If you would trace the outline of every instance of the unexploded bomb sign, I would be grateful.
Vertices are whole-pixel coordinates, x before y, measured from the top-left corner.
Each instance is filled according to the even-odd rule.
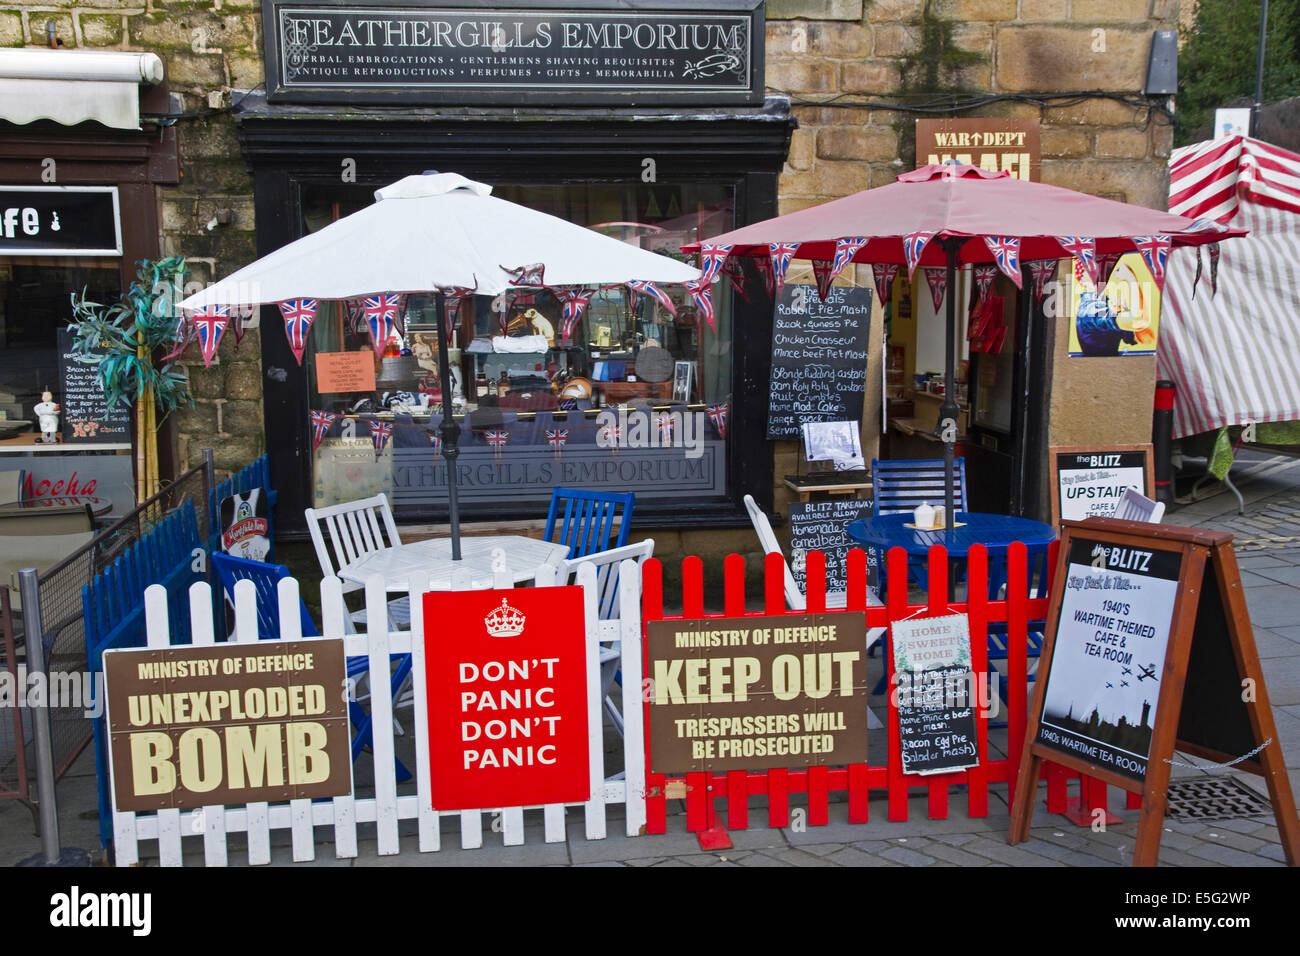
[[[1055,643],[1037,741],[1140,781],[1145,778],[1181,566],[1181,556],[1174,552],[1125,547],[1077,538],[1071,542]]]
[[[650,749],[653,773],[801,767],[863,763],[867,761],[867,687],[865,671],[865,614],[843,613],[648,622],[647,629]]]
[[[351,761],[344,648],[342,640],[321,638],[302,641],[115,650],[103,654],[115,807],[120,811],[141,811],[345,795],[351,792]]]
[[[583,592],[578,586],[459,592],[435,592],[424,595],[432,806],[440,811],[583,802],[590,798],[588,746],[588,669]]]

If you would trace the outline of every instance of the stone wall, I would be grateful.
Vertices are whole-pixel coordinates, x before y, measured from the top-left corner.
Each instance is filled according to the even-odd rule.
[[[160,190],[161,255],[185,255],[190,267],[189,283],[205,283],[255,259],[252,185],[238,147],[233,119],[219,109],[230,106],[230,89],[251,89],[262,82],[260,0],[177,0],[96,0],[85,5],[62,0],[29,3],[0,0],[0,46],[48,46],[46,23],[53,22],[57,45],[70,49],[152,51],[163,57],[176,110],[194,114],[179,122],[182,185]],[[237,350],[233,335],[227,333],[211,369],[205,369],[195,346],[181,357],[189,369],[197,407],[176,412],[178,469],[199,463],[203,446],[214,448],[217,468],[225,472],[244,466],[264,449],[258,332],[249,331]],[[208,226],[218,212],[232,211],[230,224]]]

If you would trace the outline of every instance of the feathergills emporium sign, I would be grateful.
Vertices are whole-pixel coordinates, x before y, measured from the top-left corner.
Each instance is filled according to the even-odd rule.
[[[277,101],[399,103],[674,103],[755,104],[763,102],[764,7],[755,0],[713,0],[703,7],[666,1],[637,11],[582,5],[465,9],[318,0],[304,3],[263,1],[270,99]]]

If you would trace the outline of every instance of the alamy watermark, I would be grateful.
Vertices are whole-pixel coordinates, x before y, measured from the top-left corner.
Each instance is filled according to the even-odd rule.
[[[13,670],[0,668],[0,711],[10,708],[37,708],[44,707],[61,710],[80,709],[84,717],[94,719],[103,716],[103,672],[92,673],[87,671],[57,671],[51,674],[29,670],[25,664],[20,664]]]

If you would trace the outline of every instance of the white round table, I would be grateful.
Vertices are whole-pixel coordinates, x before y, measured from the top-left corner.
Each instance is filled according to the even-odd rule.
[[[494,580],[492,551],[502,548],[508,573],[515,584],[533,579],[539,567],[545,565],[556,567],[568,554],[568,546],[519,535],[461,537],[461,562],[451,560],[451,542],[449,538],[439,538],[372,552],[339,570],[337,575],[345,580],[361,584],[376,573],[382,575],[387,591],[407,591],[410,574],[421,571],[428,575],[430,590],[452,590],[452,575],[455,570],[468,571],[472,588],[491,587]]]

